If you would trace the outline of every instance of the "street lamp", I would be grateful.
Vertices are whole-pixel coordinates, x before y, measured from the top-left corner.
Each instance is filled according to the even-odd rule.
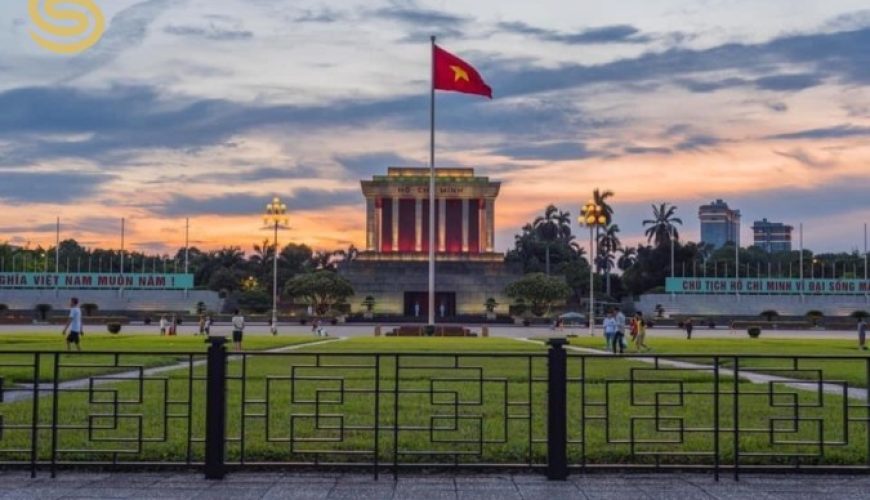
[[[581,214],[577,221],[589,228],[590,240],[589,248],[590,254],[590,272],[589,295],[589,330],[590,336],[594,336],[594,327],[595,323],[594,312],[594,276],[595,242],[594,233],[596,228],[602,226],[606,226],[607,218],[602,207],[598,205],[591,199],[588,203],[581,208]]]
[[[288,220],[286,216],[287,207],[277,196],[273,198],[272,202],[266,205],[266,212],[264,216],[264,229],[274,229],[273,258],[273,301],[271,331],[273,335],[277,335],[277,303],[278,299],[277,280],[278,238],[278,229],[288,229]]]

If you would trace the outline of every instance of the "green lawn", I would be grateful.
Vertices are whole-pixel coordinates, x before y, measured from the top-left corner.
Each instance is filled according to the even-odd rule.
[[[84,377],[91,375],[121,371],[130,366],[152,367],[189,360],[187,355],[157,355],[153,353],[205,353],[208,346],[203,336],[184,336],[164,337],[149,335],[95,333],[86,335],[82,342],[82,348],[85,354],[62,355],[59,360],[60,366],[58,380],[62,381]],[[36,333],[16,334],[0,334],[0,376],[5,384],[32,382],[34,377],[34,352],[64,351],[66,346],[63,336],[58,333]],[[301,344],[318,340],[312,336],[282,336],[247,336],[244,342],[245,349],[256,351]],[[40,360],[40,381],[52,381],[54,372],[52,355],[41,355]],[[130,354],[118,355],[97,353],[99,352],[141,352],[149,354]]]
[[[855,341],[838,339],[823,340],[811,339],[772,339],[741,337],[730,339],[691,339],[656,338],[653,331],[647,338],[646,344],[652,348],[651,354],[697,354],[702,356],[686,360],[709,365],[715,360],[706,356],[723,355],[719,366],[734,367],[734,360],[726,356],[734,354],[802,356],[829,356],[845,358],[836,360],[757,358],[743,358],[739,361],[741,369],[780,375],[784,377],[814,380],[819,378],[818,370],[822,371],[825,380],[848,382],[850,386],[867,387],[870,352],[857,350]],[[571,345],[585,348],[602,349],[603,337],[579,336],[571,339]],[[860,359],[845,359],[853,356]],[[634,352],[633,345],[628,350]]]
[[[375,455],[382,462],[464,463],[544,463],[547,413],[546,347],[507,339],[361,338],[304,348],[284,354],[257,353],[230,358],[228,388],[228,461],[371,461]],[[572,463],[655,463],[657,452],[662,463],[712,463],[713,439],[719,439],[721,461],[733,460],[734,381],[724,376],[715,387],[712,371],[676,370],[609,356],[570,356],[569,361],[569,456]],[[204,367],[169,371],[144,381],[124,381],[95,386],[93,392],[72,392],[59,395],[58,460],[137,460],[159,462],[202,461],[204,428]],[[787,463],[794,458],[761,456],[766,453],[807,454],[803,463],[866,464],[866,409],[845,406],[842,398],[779,386],[772,387],[744,382],[738,383],[741,463]],[[0,413],[7,428],[0,438],[0,460],[25,460],[29,441],[32,402],[0,403]],[[39,433],[39,457],[50,459],[51,432],[44,428]],[[43,397],[37,413],[43,426],[51,421],[51,400]],[[720,435],[712,433],[717,391]],[[825,440],[822,458],[809,458],[821,449],[815,442],[821,433]],[[144,441],[140,450],[135,437],[141,434]],[[792,426],[795,415],[802,421]]]

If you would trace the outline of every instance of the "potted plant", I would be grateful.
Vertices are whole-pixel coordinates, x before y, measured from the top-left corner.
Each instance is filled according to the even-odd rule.
[[[36,313],[37,311],[39,321],[45,321],[49,312],[52,310],[52,306],[49,304],[37,304],[35,307]]]
[[[664,313],[665,311],[664,307],[660,304],[656,304],[655,308],[654,308],[656,315],[656,317],[660,319],[664,317]]]
[[[113,334],[117,334],[121,331],[122,327],[121,323],[117,322],[109,322],[111,323],[107,323],[107,329],[109,333]]]
[[[376,302],[374,296],[368,295],[363,299],[362,305],[365,309],[364,314],[364,319],[373,319],[374,316],[373,311]]]
[[[753,338],[757,338],[760,336],[761,332],[761,328],[757,326],[750,326],[747,330],[749,337]]]
[[[820,322],[824,315],[821,311],[817,310],[811,310],[806,313],[807,319],[811,324],[814,328],[818,327]]]
[[[93,303],[86,303],[81,305],[81,308],[85,316],[93,316],[94,314],[98,309],[98,308],[97,304]]]
[[[496,318],[495,308],[499,305],[493,297],[489,297],[486,301],[484,305],[486,310],[486,319],[489,321],[494,321]]]

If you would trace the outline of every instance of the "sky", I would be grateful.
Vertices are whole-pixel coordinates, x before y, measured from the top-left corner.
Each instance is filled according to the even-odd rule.
[[[261,215],[272,195],[280,195],[289,207],[290,227],[280,238],[326,250],[365,244],[365,208],[358,181],[396,166],[425,166],[428,162],[429,35],[438,35],[439,45],[473,63],[494,90],[494,100],[441,92],[437,97],[437,165],[471,167],[503,184],[496,206],[497,250],[507,251],[520,227],[553,203],[574,216],[595,187],[614,191],[613,206],[624,244],[644,242],[642,220],[651,217],[651,204],[676,204],[684,238],[699,239],[698,206],[720,197],[743,213],[742,241],[751,241],[751,222],[763,218],[805,227],[805,246],[821,251],[850,251],[863,246],[863,224],[870,219],[870,15],[866,0],[623,0],[619,2],[580,2],[564,0],[393,1],[239,0],[97,0],[108,26],[99,44],[76,56],[55,55],[39,47],[27,33],[34,28],[24,1],[0,2],[0,240],[18,244],[53,244],[56,217],[61,217],[63,238],[73,237],[88,246],[118,247],[121,216],[127,219],[127,249],[171,253],[184,244],[185,218],[191,218],[190,244],[209,249],[235,244],[247,251],[265,238]]]

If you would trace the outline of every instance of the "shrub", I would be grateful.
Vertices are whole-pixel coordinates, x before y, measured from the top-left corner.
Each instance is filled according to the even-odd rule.
[[[146,316],[144,319],[144,323],[146,326],[151,324],[152,320],[150,316]]]
[[[818,310],[811,310],[806,313],[807,319],[811,322],[813,326],[817,326],[820,321],[824,316],[822,312]]]
[[[93,303],[86,303],[81,305],[81,308],[85,316],[92,316],[96,313],[98,309],[98,305]]]
[[[761,332],[761,328],[756,326],[751,326],[753,327],[749,327],[747,331],[749,336],[752,338],[757,338],[760,336]]]
[[[485,308],[488,313],[492,313],[498,305],[497,301],[492,297],[489,297],[485,302],[484,304]]]
[[[121,332],[122,326],[121,324],[116,322],[112,322],[107,324],[107,328],[108,332],[112,334],[117,334]]]
[[[45,321],[48,313],[52,310],[52,306],[49,304],[36,304],[35,309],[39,315],[39,319],[42,321]]]
[[[857,320],[866,319],[870,317],[870,313],[866,311],[862,310],[856,310],[851,313],[850,316],[851,317]],[[3,306],[4,305],[0,304],[0,312],[4,311],[3,310]]]
[[[5,304],[0,303],[0,315],[2,315],[8,311],[9,309],[9,307]]]
[[[714,329],[716,328],[716,324],[714,321],[710,320],[709,322],[708,320],[708,326],[710,329]]]
[[[338,320],[336,318],[332,318],[330,321],[331,326],[332,325],[336,325],[338,324]]]
[[[370,295],[369,295],[364,298],[362,304],[365,308],[367,312],[372,312],[374,307],[376,303],[376,301],[374,297]]]
[[[303,317],[301,318],[300,319],[300,325],[306,325],[308,321],[307,318]]]
[[[760,316],[764,317],[768,322],[772,321],[776,318],[780,316],[778,312],[774,310],[765,310],[760,313]]]

